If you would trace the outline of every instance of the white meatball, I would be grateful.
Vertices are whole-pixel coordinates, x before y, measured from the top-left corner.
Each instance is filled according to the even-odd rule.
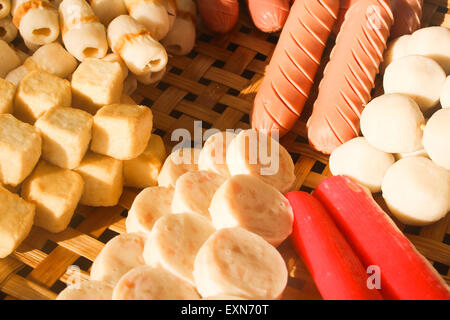
[[[426,150],[431,159],[438,165],[450,171],[450,108],[438,110],[430,119],[425,127],[423,137],[423,143]]]
[[[426,225],[439,220],[445,216],[449,209],[450,179],[449,172],[438,166],[432,161],[423,157],[410,157],[398,161],[388,170],[383,180],[382,187],[383,197],[387,205],[393,214],[403,223],[413,225]]]
[[[442,108],[450,108],[450,76],[448,76],[442,88],[441,93],[440,100]]]
[[[408,50],[407,52],[408,45],[408,41],[411,36],[411,35],[407,34],[409,35],[404,35],[393,40],[388,43],[388,46],[384,54],[382,66],[384,70],[392,61],[393,61],[408,55]]]
[[[333,175],[345,175],[350,177],[368,188],[373,193],[379,192],[381,189],[381,184],[384,176],[389,167],[395,162],[393,155],[379,150],[371,146],[364,137],[357,137],[345,143],[334,150],[329,159],[330,169]]]
[[[399,94],[386,94],[374,99],[364,108],[361,118],[361,130],[364,136],[373,147],[388,153],[400,153],[413,152],[422,148],[422,133],[421,126],[425,124],[425,119],[416,102],[407,96]]]
[[[442,87],[445,81],[446,75],[444,71],[439,64],[432,59],[427,57],[411,55],[397,59],[390,64],[386,69],[383,82],[385,93],[400,93],[408,95],[416,101],[423,112],[424,112],[435,106],[439,101]]]
[[[440,64],[447,74],[450,73],[450,31],[447,27],[434,26],[431,27],[420,29],[414,32],[411,36],[408,42],[408,46],[407,50],[409,54],[425,56],[433,59]]]

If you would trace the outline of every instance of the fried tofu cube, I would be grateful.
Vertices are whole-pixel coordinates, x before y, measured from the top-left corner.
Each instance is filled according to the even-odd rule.
[[[8,81],[4,80],[5,79],[0,78],[0,114],[8,113],[12,113],[13,111],[13,107],[14,97],[16,89],[14,85]]]
[[[32,126],[18,120],[13,116],[9,114],[2,114],[0,117],[0,183],[6,185],[17,186],[31,173],[38,161],[41,155],[41,149],[42,141],[39,132]]]
[[[90,58],[83,61],[74,72],[72,76],[72,83],[73,103],[74,107],[80,108],[93,114],[99,109],[106,105],[120,103],[123,86],[123,75],[121,67],[119,63]]]
[[[145,188],[157,185],[158,176],[166,156],[166,150],[162,138],[156,134],[152,134],[147,147],[141,155],[134,159],[124,161],[124,185],[130,187],[141,188]]]
[[[80,203],[85,205],[97,207],[107,207],[117,205],[123,190],[123,162],[119,160],[91,152],[87,152],[79,167],[74,170],[81,175],[85,183],[84,191]]]
[[[49,162],[62,168],[73,169],[79,166],[85,154],[88,149],[91,137],[93,119],[92,115],[82,110],[66,107],[51,109],[36,121],[35,125],[39,130],[42,136],[42,157]]]
[[[119,104],[105,106],[100,109],[94,117],[92,136],[91,150],[97,153],[105,155],[121,160],[129,160],[137,157],[144,152],[150,138],[153,124],[153,116],[151,110],[144,106]]]
[[[36,205],[35,225],[54,233],[60,232],[66,229],[70,222],[83,192],[84,182],[81,176],[77,173],[71,170],[59,168],[45,161],[40,161],[31,175],[25,181],[22,186],[21,195],[24,199]]]
[[[14,114],[21,120],[32,124],[47,111],[55,107],[70,107],[72,100],[71,90],[69,81],[43,71],[32,71],[21,80],[18,86],[15,98],[15,107]]]
[[[35,206],[19,197],[19,196],[5,189],[4,187],[0,186],[0,258],[4,258],[13,252],[28,235],[32,227],[35,213]]]

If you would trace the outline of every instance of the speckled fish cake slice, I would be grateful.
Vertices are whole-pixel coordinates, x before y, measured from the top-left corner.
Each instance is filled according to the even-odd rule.
[[[161,218],[156,222],[151,235],[145,246],[144,255],[145,262],[149,265],[162,267],[194,286],[193,269],[194,261],[198,251],[203,244],[215,230],[207,219],[197,214],[184,213],[182,214],[175,214],[167,215]]]
[[[113,287],[110,283],[103,281],[96,281],[89,280],[79,283],[81,284],[73,285],[69,286],[59,293],[56,300],[111,300],[112,298]]]
[[[188,172],[198,170],[198,156],[201,149],[187,148],[181,148],[172,152],[167,158],[163,165],[158,177],[158,185],[165,187],[175,187],[176,182],[180,176]]]
[[[134,268],[145,264],[143,253],[145,243],[147,239],[146,235],[142,233],[129,233],[117,236],[110,240],[105,246],[95,260],[91,269],[91,280],[100,280],[109,282],[115,284],[125,273]]]
[[[171,207],[173,196],[173,188],[157,187],[150,187],[141,191],[134,201],[128,213],[126,221],[126,229],[128,233],[135,232],[141,232],[150,233],[155,222],[164,215],[171,213]]]
[[[208,210],[212,199],[217,189],[224,183],[226,179],[225,177],[210,171],[195,171],[186,173],[179,178],[176,183],[172,205],[172,213],[198,213],[210,219],[209,211]]]
[[[209,137],[206,141],[199,155],[199,160],[198,164],[199,170],[205,170],[212,171],[218,174],[226,176],[231,176],[226,162],[226,152],[227,148],[231,142],[236,136],[234,133],[225,131],[217,133]]]
[[[236,175],[227,180],[217,191],[214,195],[209,210],[213,225],[217,229],[235,227],[239,226],[262,237],[272,245],[277,246],[291,234],[293,223],[293,214],[291,206],[285,197],[275,188],[255,176],[249,175]]]
[[[257,176],[283,193],[289,192],[295,180],[294,167],[293,161],[287,150],[274,139],[260,132],[253,130],[243,130],[232,140],[227,149],[226,160],[231,175],[248,174]]]
[[[204,244],[197,255],[194,265],[194,276],[196,285],[199,292],[203,297],[222,295],[228,295],[242,297],[249,299],[276,299],[280,298],[287,284],[288,272],[284,261],[279,252],[262,238],[257,235],[238,227],[220,230],[213,234]]]
[[[197,300],[199,297],[195,289],[183,280],[179,278],[167,271],[161,268],[155,268],[148,266],[141,266],[130,271],[121,278],[114,289],[113,294],[113,300]]]

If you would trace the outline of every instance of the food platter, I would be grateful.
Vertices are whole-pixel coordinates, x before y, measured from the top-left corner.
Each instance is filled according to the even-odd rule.
[[[171,134],[175,129],[184,128],[193,134],[195,129],[194,120],[202,120],[204,130],[215,128],[222,130],[229,128],[249,128],[252,102],[261,83],[265,70],[277,41],[277,35],[269,35],[256,30],[247,13],[243,10],[235,27],[228,35],[216,36],[199,24],[196,46],[188,56],[170,56],[166,76],[156,85],[140,85],[131,97],[138,103],[151,107],[154,117],[154,133],[161,135],[168,151],[177,143],[171,139]],[[69,228],[60,233],[54,234],[35,226],[28,237],[10,257],[0,260],[0,296],[4,299],[53,299],[79,273],[82,279],[88,279],[91,264],[106,243],[115,235],[126,232],[125,221],[127,213],[139,189],[125,189],[118,206],[108,208],[78,207]],[[311,191],[326,177],[332,175],[328,166],[328,157],[314,150],[307,142],[306,121],[311,111],[314,98],[318,94],[315,86],[300,118],[292,130],[282,138],[281,142],[291,154],[295,163],[295,190]],[[398,226],[448,283],[450,279],[449,267],[450,263],[450,219],[448,215],[443,220],[426,227],[414,227],[405,225],[395,220]],[[320,295],[305,265],[292,247],[289,239],[278,247],[288,267],[289,275],[288,285],[282,299],[321,299]],[[449,27],[446,1],[425,1],[422,26],[441,25]],[[379,78],[376,93],[383,93]],[[377,200],[384,206],[381,196],[376,195]],[[326,55],[331,50],[328,45]]]

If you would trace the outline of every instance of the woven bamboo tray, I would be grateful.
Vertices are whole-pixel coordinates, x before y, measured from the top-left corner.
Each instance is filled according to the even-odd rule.
[[[200,27],[197,44],[193,52],[189,56],[171,57],[166,76],[157,86],[140,86],[133,96],[136,102],[150,106],[154,114],[155,132],[163,136],[169,151],[173,144],[170,140],[171,131],[177,128],[185,128],[193,132],[193,120],[202,120],[204,129],[214,127],[219,129],[234,128],[249,128],[249,115],[254,97],[263,76],[265,68],[277,41],[277,36],[265,34],[256,30],[243,9],[240,20],[232,33],[217,38]],[[71,265],[80,266],[82,279],[88,279],[91,264],[106,242],[116,235],[125,232],[125,220],[127,212],[139,190],[125,189],[118,206],[110,208],[79,207],[68,229],[58,234],[52,234],[34,226],[29,236],[13,254],[4,259],[0,259],[0,299],[54,299],[73,275]],[[311,191],[324,178],[330,175],[327,157],[315,151],[308,145],[306,137],[306,121],[311,111],[311,107],[318,90],[314,88],[301,118],[293,131],[282,138],[283,145],[290,151],[295,163],[296,189]],[[421,252],[433,265],[446,281],[450,284],[450,214],[444,219],[428,227],[412,227],[396,222],[400,228]],[[307,269],[287,240],[279,248],[288,266],[290,276],[283,299],[322,299]],[[441,25],[450,28],[449,0],[425,0],[422,26]],[[378,79],[377,95],[382,90]]]

